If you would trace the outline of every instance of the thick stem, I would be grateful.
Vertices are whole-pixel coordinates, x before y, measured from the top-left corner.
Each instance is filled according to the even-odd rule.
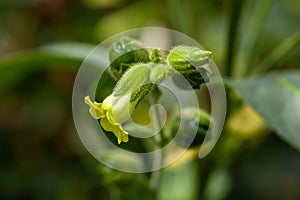
[[[154,137],[155,150],[158,149],[154,155],[153,162],[153,168],[156,169],[161,168],[161,167],[163,164],[164,157],[163,152],[164,151],[160,150],[162,144],[163,138],[163,134],[162,125],[163,125],[161,122],[159,110],[156,106],[151,113],[152,118],[153,122],[154,130],[157,134]],[[155,192],[158,189],[160,184],[161,170],[156,170],[158,171],[153,171],[151,177],[150,182],[150,186]],[[157,101],[153,96],[150,96],[149,99],[150,104],[153,105],[158,102]]]

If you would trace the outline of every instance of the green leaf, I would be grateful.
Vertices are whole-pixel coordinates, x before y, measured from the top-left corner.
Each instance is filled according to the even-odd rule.
[[[73,69],[77,69],[80,65],[79,65],[92,50],[95,46],[90,44],[76,43],[58,43],[44,46],[39,48],[23,51],[9,55],[0,58],[0,96],[2,95],[18,83],[25,77],[32,72],[38,70],[42,70],[52,68],[56,66]],[[88,60],[90,64],[100,65],[104,62],[101,62],[101,56],[98,58],[94,58],[92,57]],[[96,54],[101,55],[102,51]],[[62,64],[69,64],[67,65],[60,65]],[[97,49],[98,51],[101,49]]]
[[[241,22],[241,26],[239,30],[241,35],[241,39],[240,43],[239,52],[240,56],[237,59],[236,67],[240,67],[235,71],[237,76],[245,75],[249,74],[249,72],[252,68],[253,62],[256,58],[257,52],[256,48],[261,41],[260,37],[268,15],[270,8],[271,10],[273,0],[266,0],[262,1],[247,1],[246,3]],[[252,17],[248,17],[251,15]]]
[[[257,72],[261,72],[266,71],[270,69],[275,66],[275,64],[281,60],[285,56],[294,48],[300,43],[300,27],[297,32],[292,35],[285,40],[266,57],[265,58],[261,63],[260,65],[253,69],[253,73]]]
[[[211,174],[209,174],[208,180],[205,186],[204,190],[204,194],[203,194],[206,200],[218,200],[225,199],[225,198],[228,194],[229,193],[232,186],[232,181],[228,170],[224,168],[219,168],[221,169],[216,169],[211,172]]]
[[[236,81],[234,80],[228,80],[227,84],[235,90],[245,102],[249,103],[265,120],[271,128],[273,128],[280,137],[292,146],[300,151],[300,75],[300,70],[295,70],[282,73],[273,73],[256,78],[245,80]]]
[[[195,26],[193,26],[193,19],[191,10],[192,12],[191,2],[189,1],[184,2],[184,3],[180,0],[168,0],[167,3],[168,10],[171,17],[170,18],[171,22],[173,26],[178,28],[178,31],[180,31],[186,34],[191,36],[195,36]]]

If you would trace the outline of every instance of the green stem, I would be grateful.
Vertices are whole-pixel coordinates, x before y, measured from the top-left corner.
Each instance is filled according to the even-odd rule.
[[[231,76],[232,74],[233,68],[232,70],[233,60],[236,48],[236,43],[237,33],[240,15],[241,13],[242,7],[244,0],[231,0],[229,4],[228,11],[228,20],[229,28],[228,26],[227,44],[227,48],[226,46],[227,51],[225,55],[225,64],[224,75],[227,76]]]
[[[272,0],[266,0],[262,1],[257,1],[253,7],[253,9],[250,9],[248,13],[247,12],[243,19],[243,24],[245,27],[240,31],[247,30],[243,35],[244,37],[242,42],[241,51],[240,62],[237,63],[241,68],[240,74],[237,75],[242,76],[249,74],[252,68],[251,67],[253,60],[255,60],[257,53],[255,54],[257,51],[255,47],[259,44],[258,41],[260,35],[264,25],[267,14],[272,4]],[[254,2],[249,1],[249,4],[253,4]],[[249,14],[250,15],[254,16],[251,18],[249,18]]]
[[[156,193],[160,185],[161,175],[161,170],[155,170],[157,171],[153,171],[151,175],[150,182],[150,188],[152,188]],[[159,152],[155,154],[154,158],[153,167],[156,168],[160,167],[162,165],[163,159],[163,154],[160,152]]]
[[[160,148],[163,142],[163,131],[162,129],[163,125],[161,121],[160,115],[160,111],[159,111],[157,106],[155,106],[151,113],[152,118],[153,122],[153,128],[155,132],[156,133],[157,133],[154,137],[154,140],[156,144],[156,146]],[[156,98],[152,95],[149,97],[149,101],[151,105],[155,105],[157,102]],[[158,133],[159,131],[161,133]]]
[[[160,114],[158,109],[156,106],[153,111],[154,112],[151,112],[153,123],[155,133],[156,132],[161,131],[156,135],[154,137],[155,150],[161,148],[161,146],[163,139],[162,134],[163,136],[163,132],[162,130],[160,131],[162,125],[160,118]],[[158,189],[160,184],[161,170],[159,170],[152,172],[152,173],[150,181],[150,186],[155,192]],[[153,163],[153,168],[161,168],[159,167],[163,164],[164,156],[162,150],[158,151],[154,154]],[[153,96],[150,96],[149,99],[150,104],[153,105],[158,102],[157,101]]]

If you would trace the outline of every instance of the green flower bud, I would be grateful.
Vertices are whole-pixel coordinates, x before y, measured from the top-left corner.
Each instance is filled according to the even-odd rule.
[[[173,80],[176,85],[180,88],[185,89],[200,89],[201,84],[209,82],[209,78],[210,72],[208,65],[209,65],[209,59],[211,58],[212,52],[203,50],[199,48],[195,47],[187,46],[177,46],[171,50],[167,58],[169,65],[173,67],[178,73],[173,75]],[[181,79],[187,79],[188,83],[183,80]]]
[[[165,65],[161,64],[156,64],[153,68],[150,73],[150,81],[153,83],[158,84],[162,82],[167,76],[167,70]]]
[[[157,63],[161,61],[162,59],[162,55],[161,51],[157,48],[152,48],[154,49],[151,49],[150,53],[150,57],[149,55],[151,61],[155,63]]]
[[[111,45],[108,50],[109,52],[109,60],[110,64],[109,68],[111,73],[116,79],[120,79],[127,69],[131,66],[137,63],[146,63],[150,61],[148,52],[144,45],[138,41],[135,40],[127,37],[122,37]]]
[[[210,125],[210,116],[205,112],[199,109],[195,108],[186,108],[177,115],[172,124],[174,125],[171,130],[172,134],[176,134],[179,128],[179,124],[181,123],[181,130],[182,130],[186,131],[180,135],[175,139],[175,143],[179,145],[180,146],[185,147],[190,143],[191,143],[190,147],[193,147],[198,146],[202,144],[207,134],[208,129]],[[194,136],[190,131],[194,131],[197,130],[195,137]]]

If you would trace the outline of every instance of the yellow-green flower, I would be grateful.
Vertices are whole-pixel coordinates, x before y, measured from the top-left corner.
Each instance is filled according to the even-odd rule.
[[[122,142],[127,142],[128,140],[128,132],[126,132],[123,128],[121,123],[125,121],[126,121],[129,116],[127,112],[127,117],[126,114],[126,109],[123,113],[122,107],[120,107],[120,104],[125,103],[126,105],[126,102],[121,102],[124,100],[124,96],[120,98],[122,99],[117,98],[113,98],[113,94],[112,94],[106,98],[103,102],[104,103],[93,102],[91,101],[89,96],[85,96],[85,103],[89,105],[90,109],[89,110],[90,114],[96,119],[100,119],[100,124],[103,129],[107,131],[113,132],[117,138],[119,144]],[[117,104],[113,108],[113,102]]]
[[[100,124],[103,129],[107,131],[113,132],[117,138],[119,143],[128,141],[128,133],[123,129],[122,124],[128,120],[132,112],[136,107],[141,100],[153,90],[154,83],[150,81],[150,73],[153,66],[149,64],[142,64],[142,63],[131,67],[123,76],[119,81],[115,88],[113,93],[106,98],[102,103],[92,102],[89,96],[85,96],[85,103],[90,106],[89,112],[95,119],[100,120]]]

